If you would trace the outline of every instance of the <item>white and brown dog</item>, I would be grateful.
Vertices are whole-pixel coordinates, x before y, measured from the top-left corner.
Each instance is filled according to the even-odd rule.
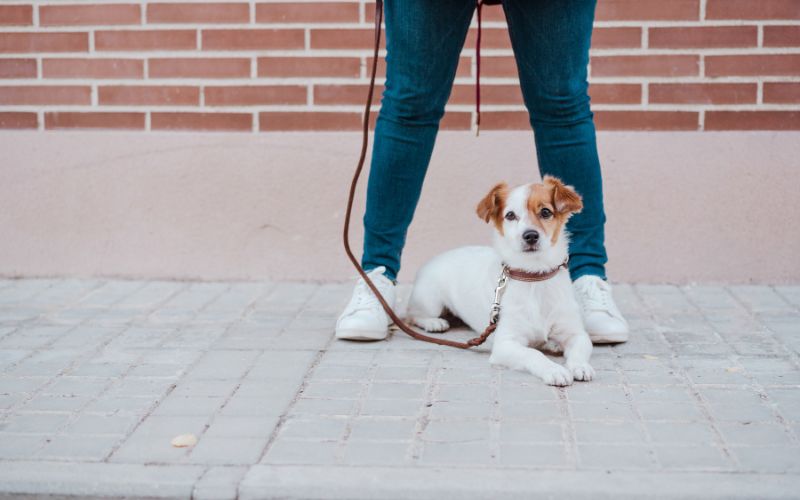
[[[532,273],[546,274],[564,264],[568,255],[568,238],[564,226],[569,217],[582,209],[582,200],[572,187],[564,185],[557,177],[545,176],[541,184],[526,184],[510,190],[504,182],[495,186],[477,206],[477,215],[494,226],[494,247],[462,247],[439,255],[424,265],[418,272],[408,307],[410,321],[429,332],[444,332],[450,324],[440,316],[447,310],[460,318],[473,330],[480,333],[486,327],[498,280],[504,265],[511,269]],[[563,269],[545,281],[529,282],[509,279],[502,300],[502,309],[493,339],[490,363],[527,371],[543,379],[545,383],[560,386],[569,385],[575,380],[589,381],[595,374],[589,362],[593,344],[583,326],[580,310],[575,298],[568,271]],[[554,345],[564,352],[566,367],[552,361],[532,346],[546,345]]]

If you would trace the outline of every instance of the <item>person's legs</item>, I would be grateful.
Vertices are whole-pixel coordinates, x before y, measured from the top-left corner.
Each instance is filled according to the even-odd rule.
[[[555,176],[574,187],[583,196],[584,210],[569,221],[567,227],[571,235],[569,268],[572,279],[576,280],[585,275],[593,275],[605,279],[605,265],[607,258],[604,243],[604,226],[605,220],[601,174],[597,151],[594,125],[587,92],[587,67],[596,0],[529,0],[524,2],[509,0],[503,2],[518,69],[523,96],[535,134],[536,149],[541,173]]]
[[[387,67],[386,84],[376,125],[367,193],[366,212],[363,220],[365,229],[362,266],[367,271],[384,265],[388,278],[395,279],[400,267],[400,259],[408,227],[411,223],[431,156],[441,117],[450,94],[460,55],[476,4],[470,0],[385,0]]]
[[[503,0],[518,69],[523,96],[534,132],[537,154],[541,173],[553,175],[574,186],[583,198],[584,210],[570,219],[566,227],[571,234],[569,266],[586,329],[594,343],[625,342],[628,338],[628,325],[613,301],[610,287],[606,281],[605,265],[607,258],[604,241],[604,227],[605,219],[601,173],[597,150],[594,124],[588,96],[587,69],[596,0]]]

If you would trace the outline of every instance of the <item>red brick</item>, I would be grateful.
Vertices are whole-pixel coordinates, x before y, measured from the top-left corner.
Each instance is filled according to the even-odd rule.
[[[705,56],[705,67],[706,75],[711,77],[724,76],[767,76],[800,75],[800,54],[779,54],[775,55],[742,55],[720,56]]]
[[[447,130],[470,130],[472,125],[472,113],[470,112],[447,111],[440,122],[440,129]],[[374,128],[374,123],[371,127]]]
[[[0,129],[36,129],[38,126],[38,119],[36,113],[28,112],[0,112]]]
[[[699,116],[697,112],[670,111],[595,111],[595,122],[599,130],[697,130],[699,126]]]
[[[596,9],[596,19],[600,21],[616,20],[699,20],[699,0],[599,0]]]
[[[152,3],[147,6],[147,23],[171,23],[175,24],[186,23],[246,23],[250,21],[249,7],[248,3]]]
[[[597,56],[591,58],[591,73],[593,77],[610,76],[662,76],[666,77],[683,76],[693,76],[699,73],[699,58],[694,55],[649,55],[647,56]]]
[[[505,14],[503,9],[501,5],[484,5],[482,12],[482,17],[483,21],[488,22],[505,22],[506,20]],[[367,11],[371,10],[368,6]]]
[[[289,29],[285,30],[273,29],[216,29],[202,31],[202,49],[207,50],[250,50],[273,49],[302,49],[304,45],[304,31],[300,29]]]
[[[800,26],[764,26],[764,35],[763,44],[767,47],[795,47],[800,46]]]
[[[37,76],[36,59],[0,59],[0,78],[34,78]]]
[[[594,83],[589,86],[588,90],[592,104],[639,104],[642,99],[642,89],[640,84],[602,84]]]
[[[195,30],[117,30],[113,31],[95,31],[95,48],[99,51],[144,51],[167,50],[193,50],[197,48],[196,34]]]
[[[596,49],[615,48],[637,48],[641,47],[642,41],[642,32],[641,28],[631,27],[597,28],[593,29],[592,40],[592,48]]]
[[[259,114],[260,131],[287,131],[310,130],[361,130],[361,113],[354,112],[281,112],[263,112]]]
[[[145,114],[134,112],[47,112],[45,115],[45,129],[55,129],[144,129],[145,123]]]
[[[99,105],[152,105],[156,106],[163,105],[199,105],[200,87],[186,86],[139,86],[111,85],[98,87]]]
[[[279,104],[306,104],[307,98],[307,90],[305,86],[293,85],[250,85],[246,86],[231,86],[205,87],[204,93],[205,97],[205,104],[209,106],[237,106]]]
[[[649,47],[654,48],[709,48],[732,47],[755,47],[757,43],[757,26],[723,26],[721,27],[652,27],[649,31]]]
[[[258,76],[263,77],[340,77],[355,78],[360,75],[360,59],[355,57],[263,57],[258,59]]]
[[[55,86],[33,85],[26,85],[24,86],[0,86],[0,104],[7,105],[54,105],[58,104],[67,105],[86,105],[91,104],[91,87],[87,86]]]
[[[250,59],[244,58],[156,58],[148,60],[149,78],[241,78],[250,76]]]
[[[482,111],[480,128],[483,130],[520,130],[531,129],[528,111]]]
[[[763,89],[763,99],[765,103],[779,103],[796,104],[800,103],[800,82],[765,82]]]
[[[43,52],[84,52],[88,51],[89,46],[87,33],[74,33],[45,32],[41,33],[0,33],[0,53],[20,53]]]
[[[0,6],[0,26],[25,26],[33,24],[32,16],[33,12],[32,6],[28,5],[7,5],[5,6]]]
[[[310,29],[310,45],[312,49],[370,49],[374,48],[374,30],[371,28],[359,29]],[[381,47],[385,47],[385,36],[381,36]]]
[[[337,22],[348,22],[355,23],[359,21],[358,3],[304,3],[288,2],[286,3],[262,3],[256,5],[256,22],[263,23],[314,23]],[[374,6],[368,6],[367,10],[374,9]]]
[[[120,79],[124,78],[139,79],[143,78],[144,72],[144,61],[140,59],[99,59],[77,58],[59,58],[57,59],[43,59],[42,65],[43,77],[48,78],[73,78]]]
[[[481,76],[490,77],[518,77],[518,72],[516,62],[513,56],[505,56],[487,57],[481,56]]]
[[[141,13],[139,5],[131,4],[99,4],[75,5],[44,5],[40,7],[39,14],[40,24],[44,26],[89,25],[116,25],[141,24]]]
[[[368,88],[368,84],[352,84],[334,85],[320,84],[313,87],[313,99],[315,104],[322,105],[332,105],[339,104],[352,105],[356,104],[361,105],[365,104],[367,96]],[[384,85],[376,84],[372,100],[373,104],[379,104]]]
[[[507,28],[489,28],[483,27],[481,35],[481,49],[510,49],[511,45],[509,33]],[[472,27],[468,32],[464,47],[470,49],[474,49],[476,45],[477,35],[477,29]]]
[[[705,130],[800,130],[800,111],[707,111],[705,119]]]
[[[800,3],[796,0],[708,0],[706,11],[706,19],[732,19],[736,20],[745,19],[800,19]]]
[[[481,83],[481,103],[486,105],[499,104],[522,104],[523,102],[520,86],[515,84],[509,85],[496,85]],[[454,104],[465,104],[474,105],[476,98],[476,91],[474,85],[454,85],[450,98],[449,103]]]
[[[151,116],[151,130],[191,130],[214,131],[252,131],[253,114],[249,113],[202,113],[180,112],[154,112]]]
[[[756,102],[757,87],[756,83],[692,83],[670,84],[651,84],[649,88],[649,102],[659,104],[752,104]]]

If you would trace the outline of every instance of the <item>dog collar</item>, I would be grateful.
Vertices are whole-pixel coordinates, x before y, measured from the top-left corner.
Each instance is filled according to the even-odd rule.
[[[564,262],[555,268],[547,271],[541,271],[533,272],[512,268],[507,265],[503,264],[503,274],[509,278],[520,281],[527,282],[538,282],[547,280],[553,277],[560,272],[562,268],[567,269],[569,259],[567,257]]]

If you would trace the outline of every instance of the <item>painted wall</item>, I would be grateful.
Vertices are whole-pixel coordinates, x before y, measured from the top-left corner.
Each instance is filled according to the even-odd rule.
[[[345,198],[360,144],[359,133],[288,133],[248,134],[97,132],[5,132],[0,137],[0,276],[106,276],[150,278],[345,280],[353,276],[340,242]],[[599,145],[605,180],[610,277],[615,281],[668,282],[788,283],[800,281],[800,189],[800,132],[600,132]],[[524,183],[537,177],[531,132],[483,132],[479,138],[464,132],[442,132],[436,148],[420,206],[408,238],[401,281],[410,281],[421,262],[439,252],[459,245],[488,243],[491,229],[474,215],[475,204],[495,182]],[[353,234],[358,249],[363,198],[359,198]]]

